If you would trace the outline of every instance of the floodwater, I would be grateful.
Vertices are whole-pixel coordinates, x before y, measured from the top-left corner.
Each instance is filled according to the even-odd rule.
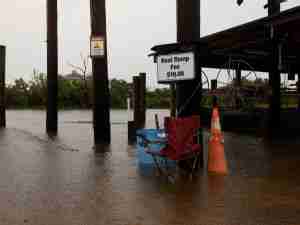
[[[49,139],[45,134],[45,111],[8,111],[7,116],[8,129],[0,130],[0,225],[18,225],[22,224],[43,225],[85,225],[106,224],[135,225],[139,224],[152,225],[164,224],[203,225],[269,225],[296,225],[300,223],[300,141],[296,140],[268,142],[260,138],[229,133],[225,133],[225,149],[231,173],[226,177],[207,174],[205,169],[201,170],[198,176],[192,181],[184,177],[180,178],[175,184],[171,184],[153,174],[147,175],[140,173],[136,161],[136,147],[127,145],[127,125],[128,115],[126,111],[113,111],[111,115],[112,121],[112,143],[109,152],[100,154],[93,151],[93,141],[91,119],[93,114],[89,111],[64,111],[59,113],[59,136],[55,139]],[[147,127],[153,127],[154,113],[158,113],[161,121],[168,111],[147,111]],[[207,146],[205,145],[205,157],[207,154]],[[208,142],[206,133],[204,142]]]

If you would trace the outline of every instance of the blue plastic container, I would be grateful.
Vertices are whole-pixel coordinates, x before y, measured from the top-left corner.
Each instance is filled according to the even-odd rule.
[[[155,163],[152,156],[151,155],[146,153],[145,148],[143,145],[143,141],[141,137],[137,136],[137,160],[139,168],[147,173],[154,169],[155,167]],[[151,141],[164,140],[166,141],[165,134],[164,130],[150,129],[142,129],[137,131],[138,136],[139,135],[143,135],[147,140]],[[149,148],[150,147],[152,151],[157,151],[159,152],[166,144],[157,143],[155,144],[149,144]],[[176,165],[176,162],[172,160],[167,160],[168,166],[172,167]]]
[[[137,136],[137,147],[138,151],[137,155],[138,163],[141,164],[155,164],[151,155],[146,153],[145,151],[145,147],[143,145],[143,140],[141,137]],[[149,129],[140,129],[142,130],[138,130],[137,133],[139,135],[143,135],[147,140],[151,141],[164,140],[158,136],[164,132],[163,130]],[[165,144],[149,144],[149,146],[153,151],[157,151],[159,152],[164,146],[165,148]]]

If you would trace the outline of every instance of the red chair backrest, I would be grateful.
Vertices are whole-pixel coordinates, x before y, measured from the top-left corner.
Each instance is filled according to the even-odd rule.
[[[191,117],[179,118],[166,118],[165,121],[165,125],[166,131],[168,135],[168,149],[167,154],[169,154],[170,158],[174,158],[178,159],[182,155],[183,155],[187,154],[190,149],[189,147],[194,144],[196,144],[195,137],[200,127],[200,117],[198,116],[189,116]]]

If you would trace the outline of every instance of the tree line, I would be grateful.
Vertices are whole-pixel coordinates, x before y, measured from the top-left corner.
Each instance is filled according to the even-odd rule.
[[[15,79],[12,83],[6,85],[6,104],[7,108],[19,109],[34,108],[41,109],[45,108],[47,99],[47,82],[46,75],[42,73],[34,73],[32,79],[28,81],[26,81],[22,78]],[[92,81],[89,77],[76,80],[68,79],[62,76],[59,76],[58,83],[58,107],[61,109],[88,109],[92,108],[93,102],[93,85]],[[111,108],[116,109],[127,109],[127,97],[129,96],[130,84],[124,80],[112,79],[110,83]],[[148,108],[170,108],[170,89],[164,89],[146,90],[146,100]]]
[[[47,81],[46,74],[34,72],[31,80],[27,81],[21,78],[16,79],[11,83],[6,86],[6,104],[7,108],[18,108],[22,109],[29,108],[45,108],[47,99]],[[59,75],[58,84],[58,107],[61,109],[91,109],[93,104],[93,83],[90,76],[78,76],[77,79],[65,79],[67,78]],[[268,95],[269,89],[268,80],[263,80],[258,78],[254,81],[242,80],[242,85],[245,89],[244,92],[243,107],[246,111],[249,108],[264,106],[268,104]],[[112,79],[110,83],[111,108],[116,109],[127,109],[127,98],[129,95],[132,85],[124,80]],[[147,108],[170,108],[171,96],[171,92],[169,88],[164,88],[162,89],[146,90],[146,100]],[[233,100],[234,102],[234,91],[232,92],[235,80],[231,83],[221,88],[225,94],[218,99],[221,106],[230,105]],[[282,96],[282,101],[283,105],[296,105],[298,102],[298,97]],[[211,96],[204,93],[201,104],[199,101],[199,106],[206,107],[211,107],[212,100]]]

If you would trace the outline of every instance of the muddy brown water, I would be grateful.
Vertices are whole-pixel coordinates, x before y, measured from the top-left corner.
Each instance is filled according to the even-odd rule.
[[[0,131],[0,225],[13,224],[59,225],[132,224],[146,224],[221,225],[300,224],[300,141],[296,140],[268,142],[260,138],[230,133],[225,133],[225,150],[231,173],[227,177],[207,174],[205,169],[200,171],[196,179],[192,181],[182,176],[174,185],[152,174],[143,175],[136,164],[136,147],[127,145],[127,132],[126,123],[128,116],[126,111],[112,111],[112,142],[109,152],[102,154],[93,152],[93,138],[90,120],[92,116],[91,111],[65,111],[59,113],[59,136],[51,141],[44,133],[45,121],[45,111],[8,111],[8,128]],[[161,120],[169,112],[152,110],[147,112],[148,119],[147,126],[153,127],[154,113],[158,112]]]

